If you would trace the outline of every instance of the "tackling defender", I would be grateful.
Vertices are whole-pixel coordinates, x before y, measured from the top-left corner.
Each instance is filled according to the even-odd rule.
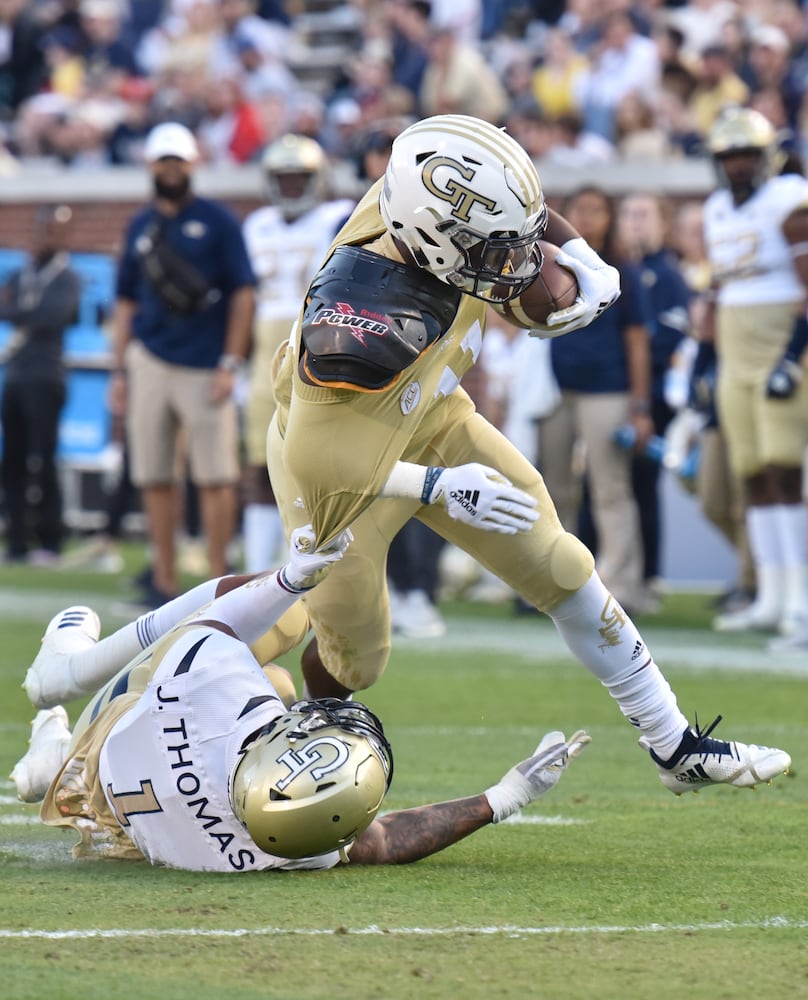
[[[371,686],[385,669],[390,649],[390,622],[385,573],[388,544],[408,518],[418,518],[478,560],[552,620],[574,655],[602,682],[641,737],[666,787],[677,793],[717,782],[749,787],[785,770],[791,762],[786,752],[715,739],[691,727],[633,622],[599,579],[590,553],[575,536],[564,531],[540,475],[506,438],[478,414],[459,381],[479,355],[487,305],[500,308],[527,288],[541,269],[540,238],[561,246],[558,262],[574,271],[580,291],[575,304],[548,317],[538,336],[558,336],[586,325],[619,296],[618,276],[563,218],[547,208],[535,165],[515,140],[489,123],[464,116],[442,115],[414,123],[396,138],[384,177],[369,190],[337,237],[310,288],[290,342],[278,352],[274,385],[278,407],[268,433],[269,472],[287,534],[309,521],[321,546],[350,524],[356,541],[328,579],[304,599],[316,635],[301,659],[309,697],[342,696]]]
[[[442,849],[489,824],[499,822],[550,789],[590,738],[580,730],[567,741],[561,732],[547,733],[534,753],[482,794],[375,817],[393,777],[393,754],[378,718],[361,703],[334,699],[295,702],[290,677],[278,666],[265,674],[249,647],[340,559],[352,536],[345,530],[326,551],[314,552],[311,531],[294,532],[290,560],[283,568],[228,591],[239,578],[210,581],[98,643],[100,624],[92,609],[75,606],[55,616],[45,634],[41,650],[26,677],[26,691],[38,703],[80,696],[92,680],[105,685],[90,701],[71,735],[62,706],[41,711],[34,721],[30,749],[11,773],[21,799],[42,802],[41,815],[46,824],[72,828],[81,835],[73,853],[129,857],[186,870],[238,872],[279,869],[326,869],[338,864],[398,864],[416,861]],[[227,590],[186,617],[189,602]],[[127,652],[156,639],[127,663]]]

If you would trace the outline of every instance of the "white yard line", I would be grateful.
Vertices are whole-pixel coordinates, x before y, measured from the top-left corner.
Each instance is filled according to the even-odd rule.
[[[755,921],[724,921],[690,924],[600,925],[525,927],[508,925],[479,927],[383,927],[376,925],[358,928],[305,928],[269,927],[221,929],[183,928],[130,928],[55,930],[30,929],[16,930],[0,928],[0,939],[40,939],[45,940],[113,938],[117,939],[194,937],[215,938],[298,936],[377,936],[444,937],[487,936],[526,937],[569,934],[594,935],[633,933],[694,933],[710,931],[767,930],[802,930],[808,928],[808,921],[797,921],[781,916],[774,916]]]

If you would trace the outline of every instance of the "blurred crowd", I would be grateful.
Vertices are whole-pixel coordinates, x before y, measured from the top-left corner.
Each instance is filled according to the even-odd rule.
[[[188,131],[189,155],[173,149],[174,158],[220,166],[254,163],[265,173],[267,205],[244,223],[247,242],[258,285],[259,325],[280,319],[284,334],[297,310],[309,271],[298,262],[318,260],[351,206],[330,167],[348,164],[360,190],[383,175],[393,138],[409,121],[434,114],[461,113],[504,125],[537,161],[565,166],[707,156],[707,136],[727,106],[755,108],[773,125],[777,147],[790,152],[784,173],[798,172],[808,146],[808,9],[795,0],[566,0],[115,0],[0,0],[0,174],[42,158],[70,168],[151,164],[146,139],[161,122]],[[694,454],[724,455],[712,399],[695,404],[690,376],[701,328],[710,269],[703,238],[701,204],[640,193],[617,199],[596,186],[576,192],[579,231],[623,272],[624,288],[637,287],[637,309],[609,310],[610,332],[593,327],[592,384],[580,384],[582,337],[575,341],[574,385],[564,382],[564,338],[547,345],[491,316],[481,361],[463,382],[481,412],[505,432],[547,477],[568,525],[608,562],[610,544],[623,537],[622,575],[610,584],[626,606],[642,614],[658,607],[662,534],[659,476],[662,459],[698,497],[704,514],[738,553],[739,567],[719,610],[746,606],[757,587],[734,476],[707,476],[727,464],[712,457],[695,468]],[[489,601],[511,600],[515,596],[495,578],[428,536],[398,538],[390,556],[394,627],[415,635],[437,635],[444,627],[434,607],[438,591]],[[245,548],[272,561],[256,539],[274,539],[269,483],[252,482],[245,493]],[[632,371],[651,366],[651,412],[641,414],[654,436],[624,443]],[[586,411],[601,443],[552,445],[556,426],[572,404]],[[602,410],[604,350],[615,360],[613,413]],[[622,344],[633,337],[645,352],[637,363],[625,361]],[[291,196],[279,186],[283,177],[308,186]],[[262,443],[265,418],[254,463],[266,479]],[[550,454],[573,458],[570,468],[551,468]],[[600,453],[610,459],[599,472],[586,457]],[[161,600],[176,587],[172,579],[157,588]],[[120,525],[103,541],[114,545]],[[58,558],[60,541],[45,552]],[[607,332],[617,347],[605,348]]]
[[[183,122],[195,133],[205,162],[227,165],[256,161],[268,143],[289,131],[316,139],[332,159],[351,160],[376,127],[437,113],[466,113],[506,126],[534,157],[573,165],[622,159],[652,159],[701,155],[705,134],[723,105],[739,102],[760,109],[801,153],[808,105],[804,97],[808,75],[808,19],[797,0],[509,0],[183,0],[0,0],[0,128],[6,172],[34,157],[74,166],[141,163],[144,138],[153,125],[166,120]]]

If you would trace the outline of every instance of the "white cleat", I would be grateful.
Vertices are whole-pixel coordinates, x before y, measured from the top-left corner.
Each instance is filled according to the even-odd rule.
[[[100,634],[100,621],[95,611],[86,606],[73,606],[57,614],[50,622],[43,637],[40,650],[26,674],[23,686],[30,701],[36,708],[48,708],[90,693],[76,684],[71,667],[71,656],[94,645]]]
[[[777,632],[780,622],[779,611],[773,612],[753,603],[736,611],[727,612],[719,615],[713,620],[713,629],[720,632],[735,633],[766,631]]]
[[[391,623],[393,631],[402,636],[419,639],[438,638],[446,634],[447,626],[437,607],[429,599],[428,595],[423,590],[414,590],[391,597]]]
[[[66,759],[72,738],[68,725],[68,717],[63,707],[58,705],[53,708],[39,711],[33,722],[28,752],[17,762],[10,776],[16,785],[18,798],[25,802],[37,802],[43,799],[53,779],[61,769]]]
[[[703,787],[722,783],[744,788],[753,788],[761,782],[769,782],[779,775],[787,772],[791,764],[791,756],[779,749],[711,738],[709,734],[720,720],[721,715],[704,731],[687,729],[678,750],[665,762],[654,753],[645,737],[640,738],[640,745],[649,752],[656,765],[663,785],[675,794],[680,795],[687,791],[697,791]]]
[[[770,640],[767,646],[767,651],[777,657],[798,657],[804,661],[808,656],[808,627],[804,626],[801,630],[789,635]]]

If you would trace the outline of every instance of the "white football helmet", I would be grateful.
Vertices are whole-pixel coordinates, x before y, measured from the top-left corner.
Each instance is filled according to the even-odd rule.
[[[230,801],[236,816],[261,850],[277,856],[292,859],[318,856],[348,846],[366,829],[378,811],[393,777],[393,753],[377,717],[361,703],[336,699],[297,702],[285,713],[249,737],[230,781]]]
[[[528,154],[510,135],[483,120],[461,115],[443,115],[424,119],[405,129],[394,141],[380,200],[381,215],[390,233],[408,248],[416,263],[444,281],[476,297],[499,302],[513,298],[536,277],[543,261],[538,243],[547,225],[547,210],[538,173]]]
[[[287,221],[294,220],[320,203],[326,195],[328,161],[322,148],[315,140],[303,135],[287,134],[268,145],[262,156],[261,163],[264,174],[268,200],[279,207]]]

